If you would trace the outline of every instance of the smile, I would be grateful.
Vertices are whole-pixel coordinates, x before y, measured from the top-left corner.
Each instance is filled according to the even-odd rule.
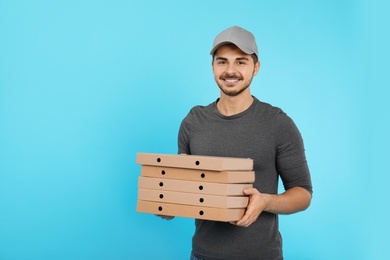
[[[229,83],[235,83],[239,81],[239,79],[225,79],[223,80]]]

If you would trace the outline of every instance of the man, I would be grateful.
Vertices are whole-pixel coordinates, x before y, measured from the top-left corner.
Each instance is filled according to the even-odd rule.
[[[234,223],[229,223],[196,219],[196,228],[193,240],[191,259],[283,259],[281,235],[278,230],[278,214],[289,214],[304,210],[310,205],[312,190],[310,175],[305,156],[303,143],[300,133],[291,119],[280,109],[260,101],[255,97],[251,95],[250,87],[253,77],[257,75],[260,65],[257,46],[253,34],[239,27],[235,26],[223,31],[216,37],[211,51],[213,72],[215,80],[220,89],[220,97],[214,102],[207,106],[197,106],[192,109],[183,121],[180,128],[178,142],[180,154],[185,154],[250,158],[254,159],[254,170],[256,175],[254,187],[242,192],[251,198],[243,218]],[[286,191],[277,195],[279,175]]]

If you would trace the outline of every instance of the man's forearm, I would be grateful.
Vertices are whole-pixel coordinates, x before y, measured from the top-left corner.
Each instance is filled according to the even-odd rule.
[[[267,198],[268,202],[264,211],[265,211],[277,214],[291,214],[297,212],[302,211],[306,209],[310,206],[312,196],[308,191],[303,188],[299,187],[294,187],[290,189],[279,195],[263,194],[269,198]]]

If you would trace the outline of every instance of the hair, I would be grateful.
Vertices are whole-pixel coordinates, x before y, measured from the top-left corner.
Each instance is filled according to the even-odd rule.
[[[254,60],[254,64],[256,64],[258,62],[258,58],[256,54],[251,54],[252,59]]]

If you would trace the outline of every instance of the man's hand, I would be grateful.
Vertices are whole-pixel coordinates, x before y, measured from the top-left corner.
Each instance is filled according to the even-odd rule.
[[[253,223],[265,209],[267,205],[270,200],[270,195],[260,193],[257,189],[253,188],[248,188],[243,191],[245,195],[249,195],[249,203],[247,207],[246,211],[243,217],[238,221],[234,223],[235,222],[231,223],[239,226],[246,227],[247,227]]]
[[[166,220],[170,220],[174,218],[174,216],[161,215],[157,215],[157,214],[155,215],[161,218]]]
[[[283,193],[278,195],[270,194],[260,193],[257,189],[253,188],[244,189],[243,193],[249,196],[249,201],[248,206],[244,215],[239,221],[230,223],[240,226],[247,227],[253,223],[259,216],[263,211],[265,211],[276,214],[290,214],[307,209],[310,205],[312,196],[308,191],[303,188],[299,187],[294,187],[289,189]]]

